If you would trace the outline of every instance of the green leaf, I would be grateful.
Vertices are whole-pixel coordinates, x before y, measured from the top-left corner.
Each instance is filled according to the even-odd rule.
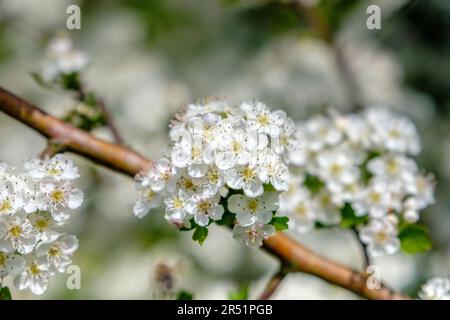
[[[285,216],[279,217],[274,216],[271,221],[270,224],[272,224],[275,228],[277,231],[281,231],[289,229],[288,228],[288,226],[289,218]]]
[[[429,251],[432,247],[432,241],[429,236],[428,230],[424,225],[415,223],[417,224],[411,224],[405,225],[401,227],[398,236],[401,242],[401,249],[406,253],[412,254],[424,252]]]
[[[304,186],[309,189],[309,190],[312,194],[316,194],[320,192],[324,186],[324,184],[318,177],[308,174],[306,174],[304,182]]]
[[[193,294],[190,292],[183,290],[182,290],[177,293],[176,300],[193,300]]]
[[[201,246],[203,244],[206,239],[208,235],[208,228],[199,226],[197,226],[193,234],[192,238],[193,240],[198,242]]]
[[[221,225],[229,226],[233,226],[235,223],[235,214],[232,213],[227,210],[225,210],[225,211],[221,219],[222,220],[216,221],[216,224]]]
[[[232,300],[248,300],[249,290],[248,285],[249,284],[245,283],[243,284],[242,284],[238,292],[234,292],[229,294],[229,298]]]
[[[351,205],[347,202],[341,210],[341,217],[342,217],[340,225],[344,228],[349,228],[357,226],[362,224],[366,224],[368,221],[368,217],[367,215],[361,216],[357,216]]]
[[[12,297],[10,291],[8,287],[0,287],[0,300],[12,300]]]

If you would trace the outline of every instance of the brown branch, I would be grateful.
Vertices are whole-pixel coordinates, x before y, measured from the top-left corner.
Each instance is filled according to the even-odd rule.
[[[136,152],[126,147],[100,140],[87,133],[49,115],[30,103],[0,88],[0,110],[39,132],[46,137],[65,145],[68,150],[88,158],[111,169],[133,176],[153,163]],[[278,258],[283,264],[296,270],[317,276],[333,284],[340,286],[364,297],[372,299],[405,299],[405,297],[392,291],[384,286],[377,290],[368,288],[366,284],[368,275],[354,271],[349,268],[320,256],[306,248],[285,234],[279,233],[264,241],[264,249]]]
[[[270,279],[261,295],[259,296],[258,300],[269,300],[270,298],[279,287],[281,283],[288,273],[288,271],[284,267],[283,264],[280,268]]]

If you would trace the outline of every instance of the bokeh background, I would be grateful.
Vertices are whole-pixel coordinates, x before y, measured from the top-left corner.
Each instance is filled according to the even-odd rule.
[[[297,121],[330,107],[342,112],[351,109],[352,99],[341,77],[334,50],[312,32],[307,23],[293,8],[275,2],[259,0],[165,0],[140,1],[98,0],[0,0],[0,85],[30,100],[55,115],[61,115],[75,106],[74,97],[64,92],[44,89],[34,82],[29,73],[38,70],[45,55],[45,44],[53,36],[64,33],[74,40],[76,47],[89,55],[91,63],[83,76],[88,86],[104,98],[113,113],[118,127],[130,146],[150,157],[158,157],[167,142],[167,126],[172,115],[184,104],[206,97],[222,97],[234,102],[258,98],[274,108],[283,108]],[[371,0],[304,0],[309,5],[318,5],[323,19],[329,24],[360,90],[364,103],[387,105],[411,117],[418,126],[422,137],[423,151],[419,157],[422,166],[435,173],[437,180],[437,201],[422,217],[430,227],[435,248],[429,253],[410,256],[401,253],[374,261],[381,267],[383,282],[405,293],[415,294],[422,283],[431,276],[450,276],[450,151],[450,2],[446,0]],[[67,275],[58,275],[51,283],[48,291],[41,297],[13,290],[13,298],[127,299],[150,299],[163,296],[164,290],[157,276],[166,265],[174,279],[169,291],[186,290],[194,293],[194,298],[224,299],[247,283],[251,299],[257,297],[267,280],[277,269],[277,261],[260,250],[244,248],[232,239],[229,231],[216,226],[202,247],[190,240],[191,234],[177,232],[164,221],[161,212],[156,211],[140,221],[131,214],[135,194],[132,180],[71,155],[81,169],[82,177],[79,183],[86,196],[84,205],[67,229],[79,237],[80,247],[73,259],[82,271],[82,290],[68,290],[65,286]],[[45,140],[11,118],[0,113],[0,159],[16,167],[45,147]],[[362,256],[357,243],[349,232],[335,229],[315,231],[302,236],[293,235],[303,244],[324,255],[357,269],[361,267]],[[273,297],[280,299],[353,299],[359,297],[309,275],[290,274]],[[77,3],[82,9],[82,30],[69,31],[65,28],[66,6]],[[366,8],[371,4],[380,5],[382,16],[381,30],[368,30]],[[107,130],[97,129],[95,134],[110,140]]]

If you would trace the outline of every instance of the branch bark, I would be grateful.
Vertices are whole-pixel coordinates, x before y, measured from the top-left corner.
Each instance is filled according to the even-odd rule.
[[[51,116],[32,104],[0,87],[0,110],[23,123],[51,140],[64,145],[70,151],[90,159],[95,162],[132,177],[152,164],[152,161],[147,159],[138,153],[126,147],[101,140],[84,131]],[[333,284],[340,286],[369,299],[406,299],[408,298],[392,291],[384,285],[379,289],[368,289],[367,284],[367,274],[357,272],[342,265],[320,256],[306,248],[285,234],[279,233],[264,241],[264,249],[278,258],[283,264],[296,270],[317,276]]]

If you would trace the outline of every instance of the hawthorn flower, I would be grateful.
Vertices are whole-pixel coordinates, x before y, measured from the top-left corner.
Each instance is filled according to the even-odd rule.
[[[305,233],[311,230],[314,226],[316,219],[316,214],[315,209],[311,200],[311,195],[309,191],[305,188],[301,187],[294,187],[291,195],[287,195],[287,192],[282,194],[280,197],[280,207],[279,211],[280,215],[289,216],[292,228],[300,233]]]
[[[199,195],[191,198],[187,205],[187,212],[194,216],[194,221],[200,226],[207,226],[210,218],[216,221],[221,219],[224,212],[223,206],[219,204],[220,199],[220,195],[217,194],[210,198]]]
[[[78,170],[73,162],[61,155],[46,159],[31,159],[24,164],[23,169],[16,169],[2,164],[0,171],[0,280],[5,277],[10,276],[14,277],[14,282],[19,290],[28,288],[35,294],[43,294],[51,277],[55,272],[62,273],[70,263],[70,256],[77,248],[77,244],[72,246],[74,237],[69,235],[62,235],[60,229],[63,222],[67,222],[72,210],[80,207],[83,200],[83,193],[72,185],[74,179],[79,177]],[[48,254],[48,263],[44,261],[47,257],[46,250]]]
[[[141,218],[145,216],[152,209],[157,208],[161,205],[162,199],[161,195],[149,188],[139,190],[139,195],[133,209],[133,212],[136,217]]]
[[[42,242],[37,246],[36,253],[38,257],[46,257],[51,267],[53,267],[59,272],[64,272],[67,266],[71,264],[71,257],[78,247],[78,241],[76,237],[72,235],[60,235],[58,238],[50,242]]]
[[[73,162],[62,155],[56,155],[48,160],[32,159],[25,163],[24,167],[27,172],[32,179],[37,180],[41,180],[46,178],[50,178],[58,181],[65,180],[72,180],[77,179],[79,175],[77,167],[73,163]]]
[[[0,280],[10,274],[12,275],[16,275],[22,272],[23,268],[24,268],[25,262],[22,256],[15,254],[10,252],[9,248],[5,248],[0,245]]]
[[[267,224],[271,221],[273,214],[278,208],[278,193],[272,192],[268,192],[256,198],[238,194],[233,195],[228,198],[228,208],[231,212],[236,214],[236,219],[241,226],[248,226],[257,223]]]
[[[390,209],[391,199],[391,195],[388,191],[389,187],[384,180],[373,180],[370,185],[361,192],[359,199],[354,202],[355,213],[359,216],[363,215],[368,214],[372,217],[376,218],[380,218],[386,215]]]
[[[366,114],[366,118],[373,131],[372,140],[377,146],[382,147],[390,151],[415,155],[420,152],[420,143],[417,131],[413,123],[409,119],[401,117],[382,107],[369,109]]]
[[[69,75],[73,73],[78,72],[85,68],[88,63],[88,57],[82,52],[74,49],[71,40],[66,37],[57,37],[59,38],[52,39],[48,46],[47,52],[48,58],[44,63],[42,73],[44,80],[50,82],[55,81],[62,75]]]
[[[318,171],[320,176],[324,181],[329,182],[333,182],[345,184],[351,183],[355,181],[359,178],[359,169],[355,165],[351,154],[340,152],[335,152],[324,152],[318,155],[317,160],[319,167]]]
[[[27,263],[23,272],[14,279],[14,284],[19,290],[23,290],[29,288],[33,294],[38,295],[42,294],[46,291],[50,279],[54,274],[49,268],[49,264],[45,257],[41,257],[32,259]]]
[[[188,105],[171,123],[169,135],[171,143],[167,152],[168,156],[157,162],[148,170],[136,175],[136,187],[139,193],[134,209],[135,215],[141,217],[161,202],[165,208],[165,219],[183,231],[195,229],[194,238],[202,243],[207,234],[206,228],[212,223],[227,224],[232,227],[235,221],[244,229],[253,224],[263,224],[258,234],[266,236],[271,232],[262,232],[272,228],[267,226],[278,208],[279,191],[287,190],[289,177],[288,161],[290,152],[298,146],[296,128],[293,121],[281,110],[271,111],[265,104],[257,102],[247,102],[236,106],[220,100],[207,100],[199,103]],[[260,245],[261,241],[246,241],[246,243]],[[152,190],[151,197],[146,197],[148,188]],[[241,210],[240,205],[246,207]]]
[[[359,235],[362,242],[368,246],[368,251],[372,256],[376,257],[380,256],[384,254],[392,254],[398,251],[400,247],[400,242],[397,236],[397,224],[396,219],[388,216],[380,219],[374,219],[370,221],[368,225],[362,228]]]
[[[247,227],[236,224],[233,229],[233,237],[240,242],[248,246],[258,247],[262,245],[262,241],[272,236],[275,232],[275,227],[269,224],[256,223]]]
[[[420,299],[425,300],[450,300],[450,279],[444,278],[432,278],[427,281],[422,287],[419,293]]]
[[[0,217],[3,216],[10,215],[15,213],[23,206],[24,200],[20,192],[15,191],[13,185],[9,182],[0,185]]]
[[[18,251],[21,254],[27,254],[31,252],[34,248],[36,242],[34,236],[33,238],[32,226],[29,220],[24,214],[10,216],[4,219],[0,220],[0,237],[9,243],[10,243],[13,249]]]
[[[242,189],[247,196],[252,197],[256,197],[261,195],[264,191],[263,187],[263,183],[259,177],[259,173],[257,165],[246,164],[248,165],[237,166],[227,171],[226,176],[226,180],[227,184],[230,188],[238,190]]]
[[[169,197],[165,198],[164,202],[166,209],[166,219],[170,220],[173,223],[182,223],[188,214],[189,214],[187,210],[188,202],[190,198],[186,192],[182,190],[178,190],[178,192],[171,194]]]

